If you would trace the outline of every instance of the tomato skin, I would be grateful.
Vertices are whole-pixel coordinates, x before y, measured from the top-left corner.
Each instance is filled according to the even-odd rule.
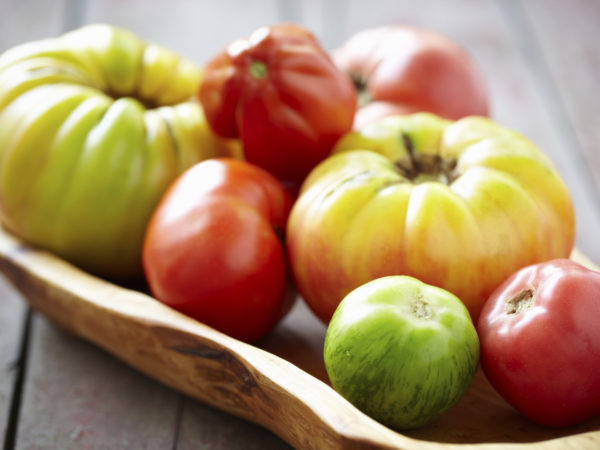
[[[0,54],[0,202],[0,214],[2,226],[31,245],[47,250],[92,274],[118,282],[135,280],[142,276],[141,254],[145,230],[150,216],[167,187],[181,172],[197,162],[216,157],[239,155],[239,142],[220,139],[211,130],[200,105],[191,99],[197,91],[201,80],[201,68],[164,47],[145,41],[127,29],[105,24],[89,24],[56,37],[23,43]]]
[[[483,370],[490,382],[503,397],[518,410],[533,421],[548,426],[566,426],[578,423],[600,412],[600,328],[597,323],[600,312],[600,272],[594,272],[568,259],[560,259],[526,267],[512,275],[491,296],[484,306],[477,327],[481,343],[481,362]],[[531,304],[521,311],[507,312],[507,301],[516,297],[523,292],[532,292]]]
[[[327,329],[323,353],[326,370],[333,388],[356,407],[379,422],[393,429],[402,430],[423,426],[443,414],[457,402],[469,389],[478,366],[479,356],[479,343],[475,328],[465,307],[459,299],[447,291],[424,283],[414,278],[405,276],[388,276],[365,283],[348,294],[338,306]]]
[[[310,32],[293,24],[258,28],[249,38],[233,42],[206,65],[199,96],[209,123],[215,132],[222,136],[241,138],[245,158],[250,162],[259,165],[285,181],[299,182],[319,162],[327,156],[338,138],[351,129],[356,107],[356,93],[349,76],[338,69]]]
[[[475,322],[483,305],[495,288],[516,270],[527,265],[556,258],[568,257],[572,249],[575,229],[574,212],[570,195],[558,172],[544,153],[524,137],[485,118],[472,116],[452,123],[431,114],[420,113],[409,116],[387,117],[359,132],[350,133],[339,141],[330,157],[314,169],[305,181],[290,216],[286,239],[290,263],[298,291],[320,319],[327,324],[341,299],[355,288],[371,280],[389,275],[408,275],[451,292],[465,302]],[[398,169],[411,160],[409,151],[400,135],[412,144],[413,157],[426,163],[430,155],[453,155],[456,173],[440,177],[441,171],[424,172],[412,178]]]
[[[153,295],[159,300],[177,310],[240,340],[253,341],[268,332],[282,316],[286,308],[286,258],[276,230],[284,230],[292,199],[277,180],[261,169],[243,161],[222,159],[208,161],[194,166],[179,177],[163,197],[149,224],[145,238],[143,252],[144,270]]]
[[[489,115],[488,93],[484,78],[471,55],[451,38],[429,29],[400,25],[389,25],[362,30],[351,37],[347,42],[333,53],[333,59],[340,68],[354,77],[360,90],[359,97],[362,101],[355,117],[355,130],[387,116],[427,111],[448,119],[455,120],[471,115]]]

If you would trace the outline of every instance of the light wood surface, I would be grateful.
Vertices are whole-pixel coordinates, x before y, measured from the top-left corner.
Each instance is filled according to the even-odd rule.
[[[87,23],[104,22],[125,26],[145,38],[167,46],[202,64],[220,47],[262,25],[282,21],[295,21],[312,30],[329,50],[334,48],[359,29],[390,23],[404,23],[437,29],[459,41],[477,60],[488,81],[494,119],[531,137],[556,163],[573,196],[577,218],[577,246],[594,261],[600,261],[600,161],[600,110],[597,89],[600,84],[600,51],[596,41],[600,33],[600,2],[593,0],[421,0],[417,2],[409,0],[251,0],[152,0],[0,0],[0,52],[22,42],[56,35]],[[98,347],[61,330],[35,311],[28,322],[27,301],[2,278],[0,282],[0,428],[7,449],[54,448],[130,448],[133,441],[146,448],[225,448],[256,449],[290,448],[275,434],[183,395],[145,375]],[[315,363],[311,352],[325,331],[299,303],[274,336],[262,343],[262,347],[279,356],[295,343],[289,356],[298,367],[323,379],[323,363]],[[299,337],[291,325],[297,319],[312,332]],[[539,442],[539,430],[524,428],[532,441]],[[471,416],[478,418],[476,401]]]
[[[51,254],[32,248],[2,230],[0,234],[0,268],[33,308],[67,331],[100,347],[143,373],[188,396],[269,429],[297,448],[451,448],[468,444],[484,448],[528,443],[550,448],[600,446],[600,416],[580,425],[563,429],[548,429],[531,423],[517,413],[499,397],[479,371],[470,390],[458,404],[436,421],[415,431],[401,434],[384,427],[360,412],[328,386],[322,366],[323,328],[299,300],[290,315],[267,339],[255,346],[243,343],[220,333],[161,304],[146,294],[115,285],[87,274]],[[158,406],[167,415],[175,410],[168,390],[161,395],[153,395],[145,405],[150,408]],[[79,405],[66,411],[79,410],[83,417],[102,414],[104,400],[98,399],[95,405]],[[124,411],[117,419],[125,429],[139,417],[134,407]],[[116,394],[127,398],[130,381],[126,372]],[[174,419],[156,414],[154,428],[174,423]],[[142,443],[125,440],[118,443],[124,447],[136,447]],[[582,255],[576,254],[575,259],[594,265]],[[73,373],[73,379],[86,379]],[[144,436],[161,447],[160,442]],[[61,364],[55,359],[48,364]],[[32,383],[44,383],[42,378]],[[74,429],[74,439],[80,430]],[[69,387],[76,391],[79,385]]]

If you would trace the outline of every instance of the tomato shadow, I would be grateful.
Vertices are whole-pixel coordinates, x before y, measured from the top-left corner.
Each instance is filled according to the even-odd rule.
[[[297,296],[293,305],[290,310],[272,332],[254,343],[258,347],[284,359],[324,382],[329,383],[323,359],[323,345],[326,331],[326,327],[310,310],[302,298]]]
[[[576,439],[582,434],[600,431],[600,415],[575,426],[560,428],[554,428],[539,425],[531,421],[517,411],[504,400],[494,389],[487,380],[480,367],[471,387],[465,396],[453,407],[437,420],[421,428],[402,433],[419,440],[437,442],[471,444],[490,443],[538,443],[555,439],[569,437]],[[593,441],[589,436],[580,436],[582,441],[575,441],[568,445],[576,449],[591,445]],[[596,441],[596,447],[600,446]]]

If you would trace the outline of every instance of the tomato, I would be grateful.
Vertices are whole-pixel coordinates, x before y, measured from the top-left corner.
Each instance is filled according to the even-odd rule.
[[[298,290],[316,314],[327,323],[341,299],[353,289],[373,279],[389,275],[408,275],[451,292],[466,304],[474,320],[492,291],[514,271],[529,264],[568,256],[572,250],[574,235],[574,212],[570,195],[557,170],[545,154],[526,138],[483,117],[470,117],[451,122],[427,113],[389,117],[342,138],[336,146],[332,155],[315,168],[306,179],[290,216],[287,235],[289,258]]]
[[[277,322],[286,310],[286,258],[279,237],[284,230],[292,199],[277,180],[265,171],[246,162],[230,159],[215,159],[198,164],[184,172],[168,190],[151,218],[145,237],[143,251],[143,264],[147,280],[154,296],[171,307],[238,339],[252,341],[267,333]]]
[[[259,28],[248,38],[235,41],[207,63],[199,96],[209,123],[217,134],[226,137],[241,137],[244,155],[247,160],[268,170],[282,180],[298,182],[320,161],[325,158],[339,137],[351,129],[356,106],[356,94],[350,78],[337,68],[312,34],[303,28],[291,24]]]
[[[505,399],[524,415],[541,424],[551,426],[565,426],[577,423],[600,412],[600,327],[597,322],[600,315],[600,273],[588,269],[570,260],[558,259],[524,268],[511,276],[493,293],[483,308],[477,327],[481,342],[481,362],[483,370],[490,382]]]
[[[394,429],[406,429],[418,427],[430,422],[452,407],[466,392],[471,384],[479,363],[479,344],[476,330],[464,305],[457,297],[442,289],[427,285],[414,278],[405,276],[390,276],[377,279],[360,286],[345,297],[336,310],[328,327],[324,347],[324,361],[332,387],[359,409],[380,422]]]
[[[3,226],[29,243],[54,253],[89,272],[112,279],[138,278],[142,276],[141,252],[145,229],[151,214],[168,185],[182,172],[193,164],[209,158],[236,154],[236,143],[218,138],[211,130],[198,101],[190,101],[199,87],[201,68],[163,47],[145,41],[128,30],[108,25],[91,24],[54,38],[26,43],[10,49],[0,56],[0,215]]]
[[[427,111],[451,120],[456,120],[469,115],[488,115],[488,96],[483,75],[478,68],[474,59],[454,40],[432,30],[401,25],[384,26],[363,30],[353,36],[341,47],[333,53],[333,59],[340,68],[350,74],[359,92],[360,106],[355,118],[355,128],[359,129],[364,125],[386,116]]]

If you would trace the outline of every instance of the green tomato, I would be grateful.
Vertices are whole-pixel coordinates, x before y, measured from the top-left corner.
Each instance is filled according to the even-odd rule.
[[[325,365],[333,388],[359,409],[384,425],[400,430],[422,426],[440,416],[458,401],[470,387],[479,362],[479,340],[469,314],[463,303],[451,293],[407,276],[390,276],[377,279],[358,287],[346,296],[336,310],[328,327],[324,348]]]
[[[165,48],[145,42],[127,30],[105,25],[90,25],[56,38],[26,43],[9,50],[0,56],[0,215],[4,226],[25,240],[55,253],[90,272],[113,278],[141,276],[141,249],[145,228],[152,212],[168,185],[182,172],[195,163],[211,157],[232,155],[235,144],[218,139],[211,131],[198,102],[193,100],[201,79],[200,68]]]

